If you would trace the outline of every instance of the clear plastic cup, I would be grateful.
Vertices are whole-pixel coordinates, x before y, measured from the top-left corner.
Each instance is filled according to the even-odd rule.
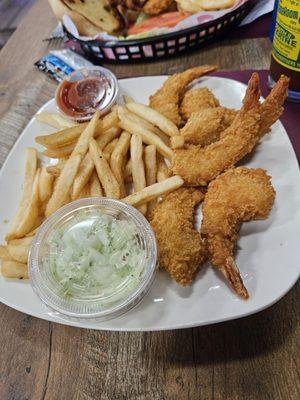
[[[133,207],[120,201],[104,198],[95,197],[78,200],[68,204],[60,209],[44,222],[38,232],[33,242],[29,257],[29,274],[31,285],[38,296],[51,310],[56,312],[63,318],[74,321],[87,320],[93,320],[98,321],[112,319],[126,312],[136,305],[147,293],[154,279],[157,266],[157,249],[155,237],[150,225],[143,215]],[[61,257],[66,249],[58,248],[61,253],[57,252],[56,247],[52,245],[62,232],[66,232],[84,225],[89,227],[100,215],[110,215],[115,219],[130,222],[134,227],[136,242],[139,250],[137,259],[138,275],[129,275],[124,277],[113,290],[103,288],[91,290],[82,284],[72,284],[72,297],[65,294],[64,286],[51,266],[51,257]]]
[[[62,115],[70,119],[78,121],[85,121],[90,119],[96,110],[100,110],[101,115],[105,115],[116,102],[119,90],[118,82],[116,76],[109,70],[103,67],[93,66],[76,70],[67,76],[58,86],[56,90],[55,97],[56,104],[59,111]],[[66,98],[68,99],[66,103]]]

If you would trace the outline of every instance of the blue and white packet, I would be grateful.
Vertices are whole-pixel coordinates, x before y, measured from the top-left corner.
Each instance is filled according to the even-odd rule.
[[[61,82],[64,78],[75,70],[80,68],[89,67],[93,66],[93,64],[78,54],[74,52],[69,49],[63,49],[61,50],[53,50],[48,54],[44,56],[40,59],[34,64],[38,69],[45,73],[50,77],[54,79],[58,82]]]

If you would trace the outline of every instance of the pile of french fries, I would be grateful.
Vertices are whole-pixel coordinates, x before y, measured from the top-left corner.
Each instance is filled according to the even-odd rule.
[[[41,113],[36,116],[38,120],[59,129],[56,133],[36,137],[35,142],[44,147],[42,155],[58,161],[55,165],[42,166],[35,148],[26,148],[25,172],[22,197],[17,211],[5,239],[7,244],[0,246],[1,272],[5,278],[28,278],[27,261],[31,243],[38,228],[44,220],[64,205],[77,199],[98,196],[104,196],[121,200],[139,209],[145,216],[149,216],[159,197],[176,189],[183,185],[183,179],[178,176],[169,177],[166,161],[171,159],[173,154],[172,142],[176,148],[176,142],[179,132],[175,124],[157,111],[145,105],[136,103],[131,98],[124,96],[125,105],[113,107],[102,119],[98,110],[89,122],[78,124],[68,120],[57,114]]]

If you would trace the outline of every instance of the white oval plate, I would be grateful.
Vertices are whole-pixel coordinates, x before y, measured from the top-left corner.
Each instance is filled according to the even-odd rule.
[[[244,164],[250,167],[260,167],[266,169],[272,177],[272,181],[277,193],[275,204],[268,220],[251,222],[243,224],[236,257],[237,263],[246,286],[250,294],[250,299],[246,301],[240,299],[233,293],[218,273],[209,265],[204,266],[191,286],[181,287],[171,280],[166,272],[159,271],[149,293],[137,307],[121,317],[110,321],[94,323],[66,321],[47,309],[39,300],[27,281],[9,281],[0,276],[0,300],[5,304],[22,312],[47,320],[80,327],[97,329],[123,331],[144,331],[174,329],[205,325],[233,319],[255,313],[275,303],[293,286],[299,276],[300,266],[298,258],[300,230],[300,188],[298,164],[290,141],[282,124],[278,122],[273,126],[272,133],[266,137]],[[11,151],[0,173],[1,212],[0,231],[0,242],[3,242],[8,226],[4,221],[12,219],[18,205],[23,178],[24,150],[26,146],[35,146],[34,137],[43,133],[51,132],[51,128],[39,123],[33,118],[26,127]],[[199,85],[209,87],[224,106],[239,108],[245,92],[245,85],[229,79],[213,77],[206,77],[200,80]],[[149,95],[161,86],[166,77],[161,76],[120,80],[121,94],[126,94],[147,105]],[[42,107],[40,111],[56,112],[55,103],[53,99]]]

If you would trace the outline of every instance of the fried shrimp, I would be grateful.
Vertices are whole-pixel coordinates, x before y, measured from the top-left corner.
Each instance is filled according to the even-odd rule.
[[[173,75],[166,80],[163,85],[154,95],[150,96],[150,106],[158,111],[174,122],[177,126],[181,126],[182,120],[179,111],[179,103],[188,85],[194,80],[210,72],[214,71],[217,67],[213,65],[205,65],[201,66],[192,68],[180,73]]]
[[[183,119],[187,120],[191,117],[192,113],[197,112],[203,109],[218,107],[221,105],[218,100],[208,88],[204,87],[202,88],[198,88],[187,91],[184,96],[180,106],[180,113]]]
[[[257,74],[253,74],[249,82],[245,95],[243,107],[239,111],[231,126],[225,130],[227,134],[219,140],[203,148],[199,146],[192,146],[187,149],[179,149],[174,151],[171,167],[172,172],[179,175],[184,179],[186,183],[192,186],[205,186],[222,172],[234,166],[236,162],[251,151],[260,127],[259,99],[260,95],[259,84],[259,79]]]
[[[273,88],[271,92],[264,102],[262,103],[261,108],[261,124],[260,128],[259,137],[260,138],[270,131],[271,126],[277,121],[282,114],[284,110],[283,105],[288,93],[289,79],[288,77],[282,75],[277,82]]]
[[[279,117],[283,109],[282,106],[287,95],[288,83],[288,78],[282,77],[276,84],[267,98],[262,105],[259,102],[259,78],[257,73],[254,73],[250,79],[244,100],[243,106],[234,119],[233,123],[224,131],[223,131],[219,140],[203,148],[199,146],[192,146],[187,149],[181,149],[175,150],[172,162],[171,169],[173,173],[182,177],[188,185],[195,186],[205,186],[212,180],[216,178],[219,174],[232,167],[246,155],[251,152],[254,147],[265,133],[269,130],[271,126]]]
[[[269,177],[263,169],[250,169],[243,167],[229,170],[216,178],[214,181],[209,184],[208,189],[203,205],[203,217],[201,231],[202,236],[206,242],[209,258],[212,264],[223,274],[237,294],[246,299],[250,296],[244,285],[238,269],[233,258],[234,247],[238,237],[238,231],[242,222],[254,220],[266,219],[274,203],[275,193]]]
[[[181,129],[180,133],[184,136],[185,143],[190,144],[199,145],[202,147],[206,146],[218,140],[219,140],[221,133],[232,124],[237,112],[234,110],[228,109],[224,107],[217,107],[213,108],[209,108],[203,109],[197,112],[192,113],[185,126]]]
[[[182,285],[190,284],[199,268],[201,264],[205,261],[206,253],[204,245],[199,233],[194,227],[194,212],[195,206],[203,200],[204,196],[201,191],[190,188],[181,188],[163,197],[163,201],[157,205],[153,211],[150,222],[156,236],[159,252],[159,262],[161,267],[170,273],[171,277],[178,283]]]
[[[222,131],[223,131],[229,127],[233,122],[238,113],[238,110],[233,109],[224,107],[220,107],[222,110]]]
[[[174,0],[147,0],[146,3],[143,8],[143,12],[150,15],[157,15],[167,10],[174,2]]]
[[[265,134],[269,133],[273,124],[279,119],[282,114],[284,110],[283,105],[288,93],[289,78],[283,75],[282,75],[277,82],[265,100],[260,106],[260,112],[261,116],[260,123],[260,128],[256,139],[259,141]],[[221,134],[221,138],[227,134],[227,131],[225,131]]]

